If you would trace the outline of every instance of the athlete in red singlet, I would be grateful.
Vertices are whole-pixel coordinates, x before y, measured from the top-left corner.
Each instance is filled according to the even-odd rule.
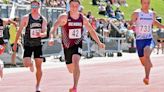
[[[70,73],[74,73],[73,74],[74,83],[73,88],[70,89],[70,92],[77,92],[77,88],[78,82],[80,76],[80,72],[79,63],[81,55],[82,49],[83,31],[83,25],[85,26],[94,40],[96,41],[100,48],[105,48],[105,45],[102,43],[100,41],[94,30],[88,21],[86,17],[81,14],[78,10],[78,9],[80,5],[80,1],[78,0],[70,0],[70,10],[67,14],[65,13],[61,15],[55,23],[53,29],[50,33],[50,39],[49,44],[51,47],[54,43],[53,38],[53,34],[57,29],[60,25],[62,28],[62,43],[63,45],[65,58],[67,67]]]

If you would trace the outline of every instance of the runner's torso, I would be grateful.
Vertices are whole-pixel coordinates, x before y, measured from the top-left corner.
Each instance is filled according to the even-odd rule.
[[[135,32],[136,30],[136,39],[152,39],[153,38],[152,31],[153,29],[152,28],[154,15],[152,11],[150,11],[147,13],[142,12],[141,9],[138,9],[136,12],[138,13],[138,17],[136,23]]]
[[[82,44],[83,36],[83,18],[82,14],[80,14],[78,19],[74,20],[76,19],[71,18],[70,13],[68,13],[68,17],[67,22],[62,28],[62,40],[63,46],[64,48],[68,48],[73,46],[75,45]]]
[[[29,19],[28,24],[25,31],[24,41],[24,45],[27,46],[40,46],[41,44],[41,37],[38,37],[37,33],[40,32],[41,32],[43,20],[42,16],[40,16],[40,18],[36,20],[34,19],[33,18],[31,14],[29,14]]]
[[[3,37],[3,29],[4,29],[3,25],[3,21],[0,17],[0,44],[4,44]]]

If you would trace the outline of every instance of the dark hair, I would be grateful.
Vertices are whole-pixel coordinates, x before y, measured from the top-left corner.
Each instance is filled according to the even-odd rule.
[[[80,5],[80,1],[78,0],[70,0],[70,2],[68,3],[74,2],[78,2]]]
[[[20,18],[16,17],[12,20],[17,21],[19,21],[19,19]]]
[[[31,5],[33,3],[38,3],[40,6],[40,2],[36,0],[31,1]]]

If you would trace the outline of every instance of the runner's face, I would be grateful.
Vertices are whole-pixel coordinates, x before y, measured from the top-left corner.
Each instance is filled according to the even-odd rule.
[[[38,11],[40,7],[40,5],[36,2],[32,2],[31,4],[31,8],[33,12],[38,12]]]
[[[146,10],[149,10],[150,2],[150,0],[142,0],[141,5],[142,3],[142,8]]]
[[[79,6],[80,4],[77,2],[72,1],[70,4],[70,11],[73,12],[78,12]]]

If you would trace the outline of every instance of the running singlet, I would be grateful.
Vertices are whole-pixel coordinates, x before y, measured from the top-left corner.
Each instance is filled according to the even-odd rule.
[[[10,36],[9,40],[10,44],[14,44],[16,37],[17,29],[15,25],[11,24],[10,23],[10,27],[9,32]]]
[[[149,13],[146,13],[142,12],[140,9],[136,11],[138,14],[138,18],[137,18],[135,30],[136,30],[136,39],[149,39],[153,38],[152,31],[153,20],[154,16],[153,12],[149,10]]]
[[[0,17],[0,38],[3,38],[3,21]]]
[[[38,34],[42,33],[41,32],[43,20],[42,16],[37,20],[33,19],[31,14],[29,14],[29,19],[28,24],[26,28],[24,39],[24,45],[27,46],[40,46],[41,44],[41,36],[40,38]]]
[[[62,28],[62,40],[63,46],[64,48],[68,48],[73,46],[75,45],[82,44],[83,34],[83,16],[80,14],[78,19],[74,20],[76,19],[71,18],[70,13],[68,13],[68,17],[66,25],[65,24]]]

